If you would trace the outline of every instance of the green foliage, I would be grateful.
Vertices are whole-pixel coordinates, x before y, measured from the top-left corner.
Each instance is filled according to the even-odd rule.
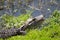
[[[27,34],[23,36],[21,35],[14,36],[10,38],[6,39],[7,40],[60,40],[60,11],[57,11],[57,10],[53,12],[50,18],[46,19],[43,25],[43,27],[40,31],[40,29],[32,29],[28,32],[27,33]],[[26,19],[24,18],[20,19],[22,20]],[[22,18],[22,15],[21,16]],[[58,16],[57,17],[57,15],[58,15]],[[27,16],[26,15],[26,17],[27,17]],[[19,16],[19,18],[20,18],[20,17]],[[28,30],[29,30],[29,29],[28,28]]]
[[[6,14],[5,13],[2,17],[1,15],[1,19],[2,19],[0,23],[1,24],[2,24],[6,27],[14,27],[12,26],[20,27],[20,25],[21,25],[29,18],[31,14],[22,14],[22,15],[17,17]]]

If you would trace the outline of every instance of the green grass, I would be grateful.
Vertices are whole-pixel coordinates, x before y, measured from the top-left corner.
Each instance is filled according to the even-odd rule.
[[[0,26],[4,25],[2,26],[10,27],[17,26],[15,27],[20,27],[30,16],[30,14],[22,14],[22,15],[17,17],[5,14],[2,16],[1,15],[2,22],[1,20],[0,24],[3,24]]]
[[[44,21],[44,23],[42,25],[43,27],[42,29],[37,29],[37,28],[36,29],[30,29],[30,30],[28,29],[29,31],[28,30],[26,35],[17,35],[17,36],[12,36],[12,37],[6,39],[6,40],[60,40],[60,11],[57,11],[57,10],[52,13],[52,15],[49,18]],[[22,18],[21,20],[25,20],[25,18],[24,17],[22,18],[22,15],[21,18]],[[28,18],[26,18],[27,20]],[[26,17],[28,17],[26,16]],[[32,26],[33,27],[33,26]],[[38,26],[37,27],[38,27]],[[2,39],[1,40],[2,40]]]

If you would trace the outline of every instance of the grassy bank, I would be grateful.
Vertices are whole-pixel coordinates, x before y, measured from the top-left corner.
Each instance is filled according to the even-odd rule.
[[[57,11],[57,10],[53,12],[51,16],[47,19],[46,19],[42,25],[43,28],[41,30],[36,28],[37,29],[30,29],[32,30],[27,29],[29,30],[26,35],[23,36],[23,35],[12,36],[12,37],[5,39],[8,40],[60,40],[60,11]],[[22,16],[18,18],[19,22],[21,20],[21,21],[25,21],[31,16],[25,15],[24,17]],[[16,23],[18,21],[14,20],[12,22],[14,21]],[[21,25],[19,23],[17,24]],[[1,38],[0,40],[2,40]],[[14,18],[14,17],[13,16],[13,18]],[[8,18],[8,20],[9,20],[9,19]],[[8,23],[8,22],[7,21],[7,23]],[[22,23],[21,22],[21,24],[22,24]],[[33,26],[32,25],[32,27],[33,27]]]

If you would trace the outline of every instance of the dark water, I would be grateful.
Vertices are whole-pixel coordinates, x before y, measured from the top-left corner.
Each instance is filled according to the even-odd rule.
[[[35,16],[37,16],[41,14],[45,15],[45,17],[49,17],[49,15],[51,15],[54,10],[60,10],[60,6],[59,3],[60,5],[60,0],[56,0],[55,2],[49,2],[52,0],[43,0],[41,1],[42,5],[42,8],[39,10],[35,10],[32,15]],[[35,4],[37,1],[37,4],[34,5],[37,5],[38,3],[37,0],[36,0]]]
[[[34,10],[32,14],[33,17],[37,16],[41,14],[45,15],[45,17],[49,17],[49,14],[50,16],[52,12],[57,9],[58,10],[60,10],[60,0],[56,0],[52,2],[51,0],[43,0],[37,1],[39,0],[33,0],[35,1],[29,4],[31,5],[32,7],[34,2],[34,7],[35,7],[41,10],[32,9],[28,7],[27,10]],[[8,10],[4,10],[6,9],[0,11],[0,15],[2,15],[6,13],[9,13],[11,16],[13,12],[12,12],[15,8],[17,11],[18,12],[14,12],[14,16],[18,16],[21,15],[21,8],[18,8],[16,5],[18,4],[17,0],[15,0],[15,6]],[[4,5],[7,5],[9,3],[5,2]],[[40,3],[40,7],[38,7],[38,3]],[[24,7],[24,4],[23,7],[25,8],[27,7]],[[6,12],[5,13],[5,11],[6,11]]]

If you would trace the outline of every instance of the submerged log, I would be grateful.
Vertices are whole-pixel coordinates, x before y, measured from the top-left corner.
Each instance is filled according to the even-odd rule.
[[[26,30],[27,27],[30,27],[28,26],[36,23],[41,22],[45,19],[44,18],[43,15],[39,15],[39,16],[33,18],[29,18],[20,28],[14,28],[8,29],[0,30],[0,38],[7,38],[13,36],[24,34],[26,34],[25,30]]]

